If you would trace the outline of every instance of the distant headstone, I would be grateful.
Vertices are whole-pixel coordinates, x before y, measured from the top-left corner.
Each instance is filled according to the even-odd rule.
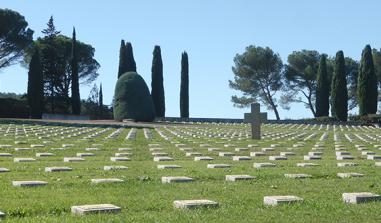
[[[203,207],[208,208],[218,207],[219,204],[217,202],[209,200],[177,200],[173,202],[175,208],[187,209],[191,209]]]
[[[102,213],[117,213],[121,211],[121,208],[111,204],[98,204],[94,205],[71,206],[71,211],[73,214],[77,214],[81,215],[90,214],[97,213],[95,214]]]
[[[255,103],[251,104],[251,113],[245,113],[244,116],[244,121],[251,124],[251,131],[252,139],[261,139],[261,123],[262,123],[267,121],[267,113],[261,113],[260,110],[260,104],[258,103]]]

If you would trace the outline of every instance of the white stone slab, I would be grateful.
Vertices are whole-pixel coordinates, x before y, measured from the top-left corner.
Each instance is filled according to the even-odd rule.
[[[266,152],[276,151],[275,150],[275,148],[262,148],[261,151]]]
[[[356,177],[363,177],[364,175],[365,174],[355,173],[337,173],[337,176],[341,178],[345,178]]]
[[[0,157],[12,157],[13,155],[9,153],[0,153]]]
[[[5,213],[4,213],[0,211],[0,218],[4,218],[6,216]]]
[[[209,161],[214,160],[214,158],[207,156],[196,156],[198,157],[194,157],[194,161]]]
[[[218,202],[213,201],[209,200],[201,199],[203,200],[175,200],[173,203],[173,204],[175,208],[186,209],[205,208],[214,208],[219,206]]]
[[[272,167],[276,167],[276,164],[272,163],[254,163],[253,166],[255,168],[263,168]]]
[[[151,155],[156,157],[163,156],[161,157],[165,156],[168,156],[168,153],[162,152],[155,152],[151,153]]]
[[[36,153],[36,157],[48,157],[53,156],[56,154],[50,153],[45,152],[43,153]]]
[[[222,168],[230,168],[231,166],[232,165],[224,164],[207,164],[207,168],[213,169]]]
[[[289,204],[303,201],[303,199],[299,197],[291,195],[287,195],[285,196],[265,196],[264,199],[264,203],[265,205],[269,205],[274,206],[282,204]]]
[[[10,172],[10,170],[6,168],[0,168],[0,173],[9,172]]]
[[[370,160],[381,160],[381,156],[379,155],[367,155],[367,159]]]
[[[131,161],[131,159],[127,157],[110,157],[110,161],[114,162],[118,162]]]
[[[234,153],[230,152],[219,152],[219,156],[222,157],[230,157],[236,155]]]
[[[344,163],[337,163],[337,167],[349,167],[358,166],[358,163],[346,162]]]
[[[337,156],[336,159],[339,160],[352,160],[355,158],[353,156],[349,155],[340,155],[342,156]]]
[[[155,157],[154,156],[153,161],[157,162],[166,161],[173,161],[174,159],[170,157]]]
[[[319,156],[323,155],[323,152],[316,151],[315,151],[308,152],[308,155],[311,156]]]
[[[255,177],[248,175],[226,175],[225,180],[228,181],[233,181],[231,182],[246,180],[251,180],[255,179]]]
[[[283,175],[287,178],[298,179],[311,178],[312,176],[313,175],[305,174],[285,174]]]
[[[14,162],[35,162],[36,160],[37,159],[31,158],[14,158]]]
[[[219,148],[208,148],[209,153],[210,152],[221,151],[221,149]]]
[[[33,148],[41,148],[46,146],[42,144],[41,144],[31,144],[30,147]]]
[[[81,162],[85,161],[85,159],[78,157],[64,157],[63,161],[66,162]]]
[[[235,148],[235,151],[238,152],[248,151],[250,149],[246,148]]]
[[[234,161],[247,161],[253,159],[249,156],[233,156],[232,159]]]
[[[117,206],[110,204],[97,204],[93,205],[89,205],[73,206],[71,207],[71,211],[73,214],[84,215],[88,214],[111,213],[119,213],[121,210],[121,208]]]
[[[196,156],[202,156],[202,153],[196,152],[186,152],[185,156],[187,157]]]
[[[250,156],[254,157],[265,156],[266,156],[266,153],[262,152],[250,152]]]
[[[312,167],[319,166],[319,164],[311,163],[297,163],[297,167]]]
[[[363,156],[368,155],[376,155],[376,153],[371,151],[363,151],[362,150],[361,155],[365,155]]]
[[[85,148],[85,151],[100,151],[100,149],[98,148]]]
[[[280,156],[293,156],[297,154],[293,152],[280,152]]]
[[[100,178],[98,179],[91,179],[91,183],[94,184],[110,183],[119,183],[124,182],[124,180],[116,178]]]
[[[162,183],[183,183],[192,182],[193,180],[192,178],[183,176],[169,176],[167,177],[162,177],[161,180]]]
[[[63,172],[72,171],[73,169],[69,167],[45,167],[45,172]]]
[[[15,148],[15,151],[29,151],[32,149],[30,148]]]
[[[287,160],[287,157],[285,156],[269,156],[269,160],[273,161],[278,160]]]
[[[348,152],[344,151],[346,152],[342,151],[341,152],[337,152],[335,153],[337,157],[338,156],[351,155],[351,154],[352,153]]]
[[[79,157],[91,157],[96,155],[93,153],[77,153],[76,156]]]
[[[305,161],[306,160],[321,160],[321,156],[313,156],[307,155],[303,157]]]
[[[368,202],[379,201],[381,200],[381,196],[377,194],[375,194],[368,192],[360,192],[356,193],[343,193],[342,196],[344,202],[346,203],[350,203],[355,204]]]
[[[103,170],[104,169],[106,171],[121,170],[126,170],[129,168],[125,166],[104,166]]]
[[[177,165],[157,165],[157,168],[160,169],[174,169],[183,168],[181,166]]]
[[[42,181],[12,181],[12,185],[14,186],[21,187],[27,187],[40,186],[44,186],[48,184],[48,182]]]

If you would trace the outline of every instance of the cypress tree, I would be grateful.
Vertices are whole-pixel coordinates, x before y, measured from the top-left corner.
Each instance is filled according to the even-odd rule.
[[[72,53],[71,68],[71,76],[72,74],[71,81],[72,81],[71,88],[71,95],[72,113],[78,115],[80,114],[81,110],[80,94],[79,87],[78,65],[77,45],[76,40],[76,35],[75,28],[73,28],[72,44],[72,48],[71,55]]]
[[[337,51],[335,59],[334,71],[332,79],[331,90],[331,113],[333,117],[341,121],[347,121],[348,113],[348,96],[347,83],[345,69],[345,61],[343,51]]]
[[[43,70],[40,58],[39,51],[38,52],[37,48],[32,56],[29,66],[28,78],[28,82],[27,97],[30,110],[30,117],[36,119],[40,119],[42,118],[43,106]]]
[[[370,45],[366,45],[362,52],[362,57],[360,63],[359,73],[358,80],[358,95],[359,113],[360,115],[375,114],[377,111],[377,99],[378,95],[377,86],[377,78],[375,74],[374,66],[373,61],[371,49]]]
[[[155,109],[156,115],[158,117],[165,117],[165,99],[163,81],[163,67],[160,46],[156,46],[154,47],[153,56],[152,66],[151,70],[152,74],[151,90],[151,94],[153,101]]]
[[[133,50],[132,46],[130,42],[127,42],[125,48],[126,48],[125,52],[126,56],[125,55],[126,61],[126,71],[124,72],[129,72],[131,71],[136,72],[136,65],[133,54]]]
[[[127,71],[127,67],[126,48],[125,42],[122,38],[121,43],[119,55],[119,65],[118,74],[118,78]]]
[[[329,85],[327,71],[326,59],[326,55],[323,54],[320,59],[320,60],[317,77],[316,98],[316,117],[327,116],[329,116]]]
[[[99,97],[99,101],[98,99],[99,107],[102,108],[103,106],[103,94],[102,87],[102,83],[100,84]]]
[[[180,96],[180,114],[181,118],[189,118],[189,71],[188,54],[185,52],[182,53],[181,64],[181,77]]]

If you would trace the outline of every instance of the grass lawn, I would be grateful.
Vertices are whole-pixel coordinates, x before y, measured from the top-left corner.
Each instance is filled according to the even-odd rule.
[[[373,202],[355,205],[343,203],[341,195],[345,192],[372,192],[381,195],[381,167],[376,167],[374,160],[367,160],[354,145],[361,144],[377,154],[381,153],[374,145],[380,144],[377,137],[381,135],[381,129],[360,128],[336,129],[342,143],[355,159],[347,161],[336,161],[332,125],[327,131],[325,126],[319,130],[319,126],[298,127],[294,125],[267,125],[263,127],[266,138],[258,142],[244,137],[250,127],[241,125],[215,125],[171,126],[158,128],[166,135],[171,137],[171,141],[164,139],[152,128],[153,139],[145,139],[143,129],[138,129],[136,140],[125,140],[130,128],[123,129],[116,138],[105,139],[117,128],[108,129],[91,127],[86,128],[53,126],[13,125],[1,124],[0,129],[0,144],[12,146],[8,148],[1,148],[0,153],[11,153],[13,157],[0,157],[0,167],[9,168],[10,172],[0,173],[0,211],[5,213],[4,222],[220,222],[381,222],[381,202]],[[70,206],[109,203],[123,208],[120,214],[100,214],[81,216],[71,215]],[[178,210],[173,208],[173,200],[207,199],[219,202],[220,206],[212,209]],[[216,151],[209,152],[207,148],[219,148],[223,151],[233,152],[237,155],[249,155],[250,151],[258,151],[273,144],[281,144],[263,157],[252,157],[252,161],[232,161],[232,157],[219,157]],[[263,205],[263,197],[270,195],[294,195],[305,199],[300,203],[270,207]],[[309,152],[325,131],[329,134],[327,140],[322,141],[324,146],[322,160],[304,161],[303,156]],[[289,156],[287,161],[268,161],[268,155],[278,155],[301,141],[313,133],[317,133],[315,137],[308,139],[302,147],[294,148],[295,156]],[[182,143],[195,151],[214,158],[214,161],[193,161],[193,157],[186,157],[185,152],[176,147],[175,143]],[[160,144],[160,149],[176,160],[168,162],[154,162],[148,144]],[[63,157],[73,157],[91,147],[97,147],[100,151],[90,151],[96,156],[85,158],[85,162],[71,163],[63,163]],[[48,186],[24,188],[11,186],[13,180],[40,180],[49,182]],[[131,162],[111,162],[110,157],[119,152],[118,148],[132,148]],[[173,184],[161,184],[161,176],[185,176],[194,178],[194,182]],[[256,177],[252,181],[226,182],[225,175],[246,174]],[[94,178],[119,178],[125,181],[121,183],[94,185],[89,181]],[[45,173],[44,168],[53,166],[66,166],[74,169],[70,172]],[[355,172],[365,174],[364,177],[341,179],[335,175],[340,172]],[[313,175],[311,179],[290,179],[283,176],[287,173],[304,173]],[[253,167],[253,162],[274,162],[277,167],[258,169]],[[219,163],[230,164],[232,168],[220,169],[206,169],[207,163]],[[105,165],[126,165],[129,170],[103,171]],[[41,148],[33,148],[27,151],[15,151],[15,148],[30,147],[30,144],[42,144],[44,141],[52,141]],[[38,161],[30,163],[13,163],[15,157],[34,157]],[[180,169],[157,170],[157,164],[175,164],[183,167]],[[73,134],[72,130],[78,133],[86,129],[90,131],[77,136],[61,139],[61,135],[56,133]],[[320,166],[304,168],[297,167],[295,163],[312,162]],[[360,165],[353,167],[337,167],[337,162],[354,162]],[[36,158],[36,152],[53,152],[55,156]],[[248,144],[259,144],[246,151],[236,152],[234,148],[248,148]],[[51,150],[51,148],[60,148],[63,144],[75,144],[63,150]],[[96,132],[100,133],[92,139],[82,139]],[[343,134],[348,134],[354,139],[351,143]],[[23,133],[23,127],[28,129],[28,138]],[[25,141],[25,144],[15,144],[15,141]],[[302,133],[301,138],[289,139]],[[355,134],[367,140],[362,142]],[[200,147],[200,144],[209,144],[209,147]],[[217,137],[208,137],[213,133]],[[224,144],[233,144],[226,148]]]

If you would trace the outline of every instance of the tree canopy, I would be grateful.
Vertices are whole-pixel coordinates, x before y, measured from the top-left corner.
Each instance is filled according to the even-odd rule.
[[[230,87],[243,93],[243,97],[232,96],[232,101],[236,107],[245,107],[254,102],[260,101],[275,113],[276,118],[279,120],[280,118],[278,110],[278,102],[276,95],[282,88],[282,69],[283,65],[280,56],[272,51],[269,47],[264,48],[253,46],[248,46],[243,54],[237,54],[234,59],[234,66],[232,69],[235,76],[233,82],[231,79],[229,82]]]
[[[291,98],[293,102],[299,102],[304,103],[306,107],[310,109],[314,116],[316,116],[315,105],[314,101],[316,96],[316,81],[317,73],[319,65],[320,56],[319,52],[311,50],[303,50],[301,51],[295,51],[288,56],[288,64],[285,68],[285,74],[288,91],[294,93]],[[305,101],[300,97],[300,93],[306,99]]]
[[[0,9],[0,69],[4,68],[13,64],[17,62],[23,58],[24,52],[26,49],[30,47],[33,42],[33,32],[31,29],[27,28],[28,24],[25,20],[25,18],[17,12],[7,9]]]

